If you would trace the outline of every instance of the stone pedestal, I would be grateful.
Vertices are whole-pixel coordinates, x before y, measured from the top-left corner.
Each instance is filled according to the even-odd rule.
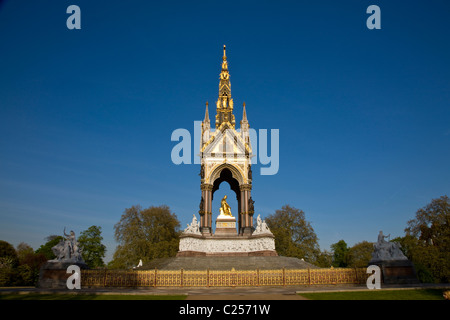
[[[381,282],[387,284],[413,284],[419,282],[417,278],[416,272],[413,264],[411,261],[404,259],[400,260],[371,260],[368,265],[376,265],[380,267],[382,275]]]
[[[216,229],[214,234],[200,232],[200,227],[194,214],[192,223],[188,225],[180,237],[179,250],[176,257],[192,257],[215,256],[225,256],[229,257],[236,256],[242,257],[271,256],[278,256],[275,247],[275,241],[274,236],[270,231],[265,222],[258,215],[256,227],[252,233],[252,228],[248,228],[249,230],[248,234],[242,233],[238,235],[236,225],[236,218],[234,217],[221,214],[216,218]]]
[[[178,257],[223,256],[278,256],[278,255],[275,249],[275,240],[273,235],[267,233],[258,235],[244,236],[235,234],[234,236],[227,235],[223,236],[217,235],[209,236],[189,234],[184,234],[180,236],[180,241]]]
[[[221,215],[220,214],[216,220],[216,227],[214,235],[217,236],[230,236],[232,237],[237,235],[236,222],[236,218],[231,216]]]
[[[76,265],[80,267],[80,269],[88,269],[87,265],[81,262],[59,261],[47,261],[40,269],[39,279],[37,287],[41,288],[54,289],[63,289],[67,288],[66,283],[67,279],[72,275],[69,273],[67,273],[67,268],[71,265]]]

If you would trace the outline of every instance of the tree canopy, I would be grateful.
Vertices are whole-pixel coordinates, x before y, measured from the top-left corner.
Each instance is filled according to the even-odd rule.
[[[56,258],[55,254],[53,253],[52,248],[65,238],[61,237],[63,236],[54,235],[50,235],[45,239],[47,240],[45,244],[41,245],[36,251],[36,253],[40,253],[44,255],[48,261]]]
[[[335,267],[347,267],[348,263],[348,255],[349,249],[346,242],[343,240],[341,240],[336,243],[331,245],[331,248],[333,252],[333,259],[332,266]]]
[[[93,225],[86,230],[81,232],[78,240],[82,253],[82,257],[87,265],[92,268],[104,267],[104,263],[103,258],[105,257],[106,247],[100,242],[104,239],[101,235],[101,227]]]
[[[402,245],[404,251],[408,258],[412,260],[415,265],[420,278],[421,277],[438,282],[450,282],[450,199],[446,196],[441,196],[440,198],[434,199],[427,205],[416,212],[415,219],[408,221],[406,231],[406,236],[399,241]]]
[[[138,205],[125,210],[119,222],[114,226],[115,230],[115,237],[119,244],[117,247],[112,260],[109,266],[113,268],[129,268],[137,265],[141,258],[144,263],[156,258],[161,258],[175,256],[178,250],[180,231],[179,233],[180,223],[175,214],[171,212],[168,206],[164,205],[156,207],[152,206],[144,210]]]
[[[275,237],[275,244],[278,254],[284,256],[302,258],[307,262],[314,263],[320,254],[317,235],[315,233],[311,225],[306,219],[303,211],[285,204],[281,210],[277,210],[274,214],[268,216],[265,220]]]

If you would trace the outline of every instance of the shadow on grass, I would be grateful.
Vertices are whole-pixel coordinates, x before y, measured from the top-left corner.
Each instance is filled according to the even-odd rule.
[[[307,299],[316,300],[444,300],[443,293],[444,290],[440,289],[414,289],[410,290],[380,290],[362,291],[340,292],[326,292],[304,293],[299,294]]]
[[[82,294],[39,294],[32,293],[28,294],[0,294],[0,300],[182,300],[186,299],[186,295],[122,295],[118,294],[108,295]]]

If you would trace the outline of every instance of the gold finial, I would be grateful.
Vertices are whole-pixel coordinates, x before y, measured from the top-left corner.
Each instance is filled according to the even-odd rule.
[[[210,105],[209,104],[207,100],[206,102],[206,106]]]
[[[223,60],[226,60],[226,45],[224,45],[223,48],[224,53],[223,56]]]

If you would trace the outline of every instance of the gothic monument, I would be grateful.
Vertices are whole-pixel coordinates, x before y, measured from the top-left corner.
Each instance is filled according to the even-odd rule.
[[[251,164],[252,150],[249,131],[249,125],[244,102],[242,111],[243,115],[240,125],[240,131],[236,130],[235,114],[233,114],[234,104],[231,94],[230,76],[226,54],[226,49],[224,45],[219,87],[219,95],[216,104],[215,131],[211,131],[211,126],[207,104],[201,132],[200,151],[201,166],[200,171],[200,180],[201,197],[199,211],[199,221],[194,213],[192,222],[184,231],[180,238],[180,242],[178,256],[276,256],[274,237],[265,223],[258,216],[256,229],[253,227],[255,210],[253,200],[251,196],[252,184],[252,175]],[[227,200],[227,194],[221,201],[220,212],[212,212],[212,203],[214,199],[214,194],[222,182],[227,182],[235,194],[238,205],[238,212],[232,213]],[[213,232],[213,219],[215,219],[215,232]]]

